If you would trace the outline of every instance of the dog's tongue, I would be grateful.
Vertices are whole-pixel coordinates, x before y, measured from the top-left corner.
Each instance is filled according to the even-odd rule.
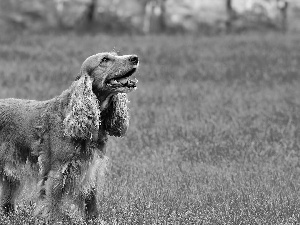
[[[112,84],[118,84],[118,81],[117,81],[113,79],[112,80],[111,79],[109,83]]]
[[[123,84],[127,83],[128,79],[129,78],[122,78],[118,80],[119,82]]]

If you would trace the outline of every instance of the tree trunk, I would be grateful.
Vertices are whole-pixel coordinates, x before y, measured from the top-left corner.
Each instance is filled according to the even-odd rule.
[[[160,0],[160,9],[161,13],[159,17],[159,21],[160,31],[162,32],[166,30],[166,9],[165,4],[166,0]]]
[[[281,28],[283,32],[286,32],[288,27],[287,16],[288,6],[288,2],[285,0],[277,0],[277,6],[279,10],[281,15],[280,14],[281,18]]]
[[[86,17],[88,23],[91,23],[95,21],[96,14],[97,4],[97,0],[91,0],[90,4],[87,6],[87,10]]]
[[[148,1],[144,1],[143,8],[144,10],[143,25],[142,29],[144,34],[146,34],[150,33],[151,20],[152,12],[152,5],[151,1],[147,0]]]
[[[229,32],[231,31],[232,26],[232,22],[234,18],[234,11],[232,7],[232,0],[225,0],[226,2],[226,10],[227,14],[226,27],[226,31]]]

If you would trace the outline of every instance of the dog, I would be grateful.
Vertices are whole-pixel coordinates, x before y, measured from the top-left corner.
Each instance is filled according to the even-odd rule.
[[[28,100],[11,98],[0,100],[0,177],[2,188],[0,203],[4,212],[9,213],[14,211],[16,197],[21,187],[21,181],[24,176],[24,166],[29,163],[32,169],[37,171],[38,187],[38,193],[34,215],[41,217],[50,222],[58,221],[64,216],[62,208],[62,199],[67,198],[73,201],[83,218],[87,220],[98,217],[98,210],[97,197],[102,188],[108,159],[106,155],[106,144],[109,136],[121,137],[125,135],[129,125],[128,101],[127,94],[137,88],[137,80],[131,78],[138,68],[139,60],[136,55],[129,55],[119,56],[115,53],[106,52],[93,55],[87,58],[83,63],[79,73],[72,85],[60,95],[45,101]]]

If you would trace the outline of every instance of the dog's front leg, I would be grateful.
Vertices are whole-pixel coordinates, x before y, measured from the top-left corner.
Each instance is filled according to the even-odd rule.
[[[7,214],[15,211],[14,206],[15,199],[18,194],[20,186],[20,182],[16,177],[10,176],[3,174],[1,174],[0,179],[1,179],[2,189],[1,195],[0,202],[1,207],[5,214]]]
[[[61,173],[59,172],[50,171],[48,178],[45,182],[44,186],[45,188],[45,192],[43,198],[40,198],[37,204],[35,211],[35,215],[40,217],[44,219],[51,224],[57,222],[61,221],[63,218],[63,214],[60,208],[63,195],[63,186],[64,188],[63,179],[64,179]]]
[[[97,207],[96,191],[91,189],[89,193],[82,193],[77,196],[74,202],[77,206],[79,210],[80,214],[81,217],[86,221],[97,219],[99,215],[98,206]]]
[[[46,126],[41,125],[39,126],[35,126],[36,134],[37,138],[35,142],[31,145],[33,150],[32,154],[38,156],[39,176],[38,189],[38,201],[42,200],[45,198],[46,192],[45,187],[46,189],[45,184],[48,178],[48,175],[51,169],[51,164],[50,141],[50,135]]]
[[[48,179],[48,177],[50,170],[50,166],[49,159],[44,160],[46,159],[45,155],[40,155],[38,159],[39,167],[39,177],[40,175],[38,186],[39,191],[38,195],[38,199],[44,199],[46,195],[46,183]]]
[[[93,157],[85,174],[84,180],[82,181],[80,190],[78,198],[76,201],[77,204],[82,213],[85,220],[95,219],[99,217],[99,204],[98,202],[101,197],[103,191],[104,185],[105,176],[107,168],[108,161],[108,157],[102,155],[102,151],[95,149]]]
[[[85,218],[86,220],[95,219],[99,216],[98,208],[97,204],[96,193],[95,189],[94,191],[93,189],[85,199]]]

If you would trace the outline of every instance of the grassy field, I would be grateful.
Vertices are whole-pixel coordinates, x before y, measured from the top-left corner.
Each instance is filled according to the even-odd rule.
[[[12,97],[38,99],[47,99],[59,94],[70,85],[77,73],[83,60],[93,53],[115,50],[122,54],[137,53],[140,57],[141,63],[137,78],[139,79],[138,90],[130,95],[131,122],[127,137],[121,139],[110,138],[108,154],[111,159],[111,166],[101,204],[101,218],[109,224],[295,224],[300,222],[300,37],[293,35],[285,35],[277,34],[210,37],[174,36],[123,36],[115,37],[102,35],[54,34],[43,35],[25,33],[22,35],[0,34],[0,98]],[[1,224],[31,224],[35,221],[31,214],[29,206],[20,204],[16,214],[9,217],[1,215]]]

